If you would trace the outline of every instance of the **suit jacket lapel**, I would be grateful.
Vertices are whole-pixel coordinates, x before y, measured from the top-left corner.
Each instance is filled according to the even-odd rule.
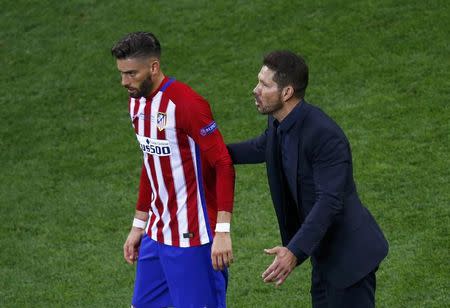
[[[283,191],[281,174],[279,158],[277,156],[276,152],[277,144],[275,144],[276,140],[276,130],[273,126],[273,118],[269,116],[269,126],[266,150],[266,165],[269,185],[272,199],[278,222],[283,245],[287,245],[290,237],[288,232],[287,223],[287,216],[285,206],[285,192]]]
[[[292,166],[289,166],[286,176],[289,186],[291,189],[292,197],[294,198],[295,204],[299,205],[298,200],[298,188],[297,179],[298,163],[299,147],[298,149],[299,139],[299,135],[297,134],[293,134],[291,139],[289,141],[289,155],[292,155],[292,161],[291,159]]]
[[[277,146],[276,141],[276,130],[273,126],[273,118],[269,116],[269,128],[266,149],[267,164],[266,164],[268,176],[269,184],[273,201],[275,205],[281,208],[282,202],[282,191],[280,173],[280,163],[277,156],[276,151]]]
[[[302,101],[300,107],[299,105],[300,110],[298,119],[294,125],[291,129],[289,136],[290,136],[289,143],[289,155],[292,155],[291,160],[292,166],[289,166],[288,170],[288,174],[286,174],[287,180],[290,184],[292,196],[294,199],[297,205],[301,206],[298,199],[298,174],[299,168],[298,164],[299,160],[299,145],[302,133],[302,127],[305,119],[310,110],[310,105],[303,101]]]

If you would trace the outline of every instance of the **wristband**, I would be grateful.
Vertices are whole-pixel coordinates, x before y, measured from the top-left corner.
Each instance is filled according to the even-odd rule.
[[[145,229],[147,222],[134,217],[132,226],[135,227],[142,229]]]
[[[215,232],[230,232],[230,223],[217,223],[216,225]]]

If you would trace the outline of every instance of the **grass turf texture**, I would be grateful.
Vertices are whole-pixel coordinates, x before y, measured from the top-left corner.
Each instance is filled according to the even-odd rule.
[[[187,83],[208,99],[226,141],[231,142],[255,136],[265,128],[265,118],[256,113],[251,95],[263,54],[274,49],[291,49],[304,55],[310,67],[310,83],[306,100],[321,107],[344,128],[352,144],[355,174],[361,198],[380,223],[390,243],[390,254],[378,272],[377,307],[442,307],[449,304],[450,271],[449,262],[449,125],[450,69],[449,56],[450,7],[448,1],[320,1],[284,2],[248,1],[27,1],[20,0],[3,2],[0,23],[1,96],[0,251],[0,307],[126,307],[131,297],[134,268],[125,264],[122,255],[122,245],[130,227],[137,190],[141,157],[127,115],[126,92],[120,88],[119,77],[109,50],[112,44],[125,33],[138,30],[151,30],[160,38],[163,48],[163,68],[165,73]],[[228,300],[229,307],[309,307],[309,263],[298,267],[279,290],[262,283],[260,275],[271,261],[262,251],[279,243],[279,236],[267,186],[264,165],[237,166],[236,200],[232,234],[236,263],[231,267]]]

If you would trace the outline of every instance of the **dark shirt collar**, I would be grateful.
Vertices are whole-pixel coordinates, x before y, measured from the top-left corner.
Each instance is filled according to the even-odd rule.
[[[300,107],[303,102],[303,98],[291,111],[283,120],[280,124],[275,118],[272,125],[276,128],[278,133],[282,133],[283,134],[288,131],[289,131],[296,122],[299,117],[300,111]]]

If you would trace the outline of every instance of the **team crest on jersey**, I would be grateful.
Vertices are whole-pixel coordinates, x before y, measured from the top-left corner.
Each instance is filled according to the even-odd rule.
[[[167,115],[166,113],[158,112],[157,117],[157,121],[156,125],[160,132],[166,128],[167,122]]]

